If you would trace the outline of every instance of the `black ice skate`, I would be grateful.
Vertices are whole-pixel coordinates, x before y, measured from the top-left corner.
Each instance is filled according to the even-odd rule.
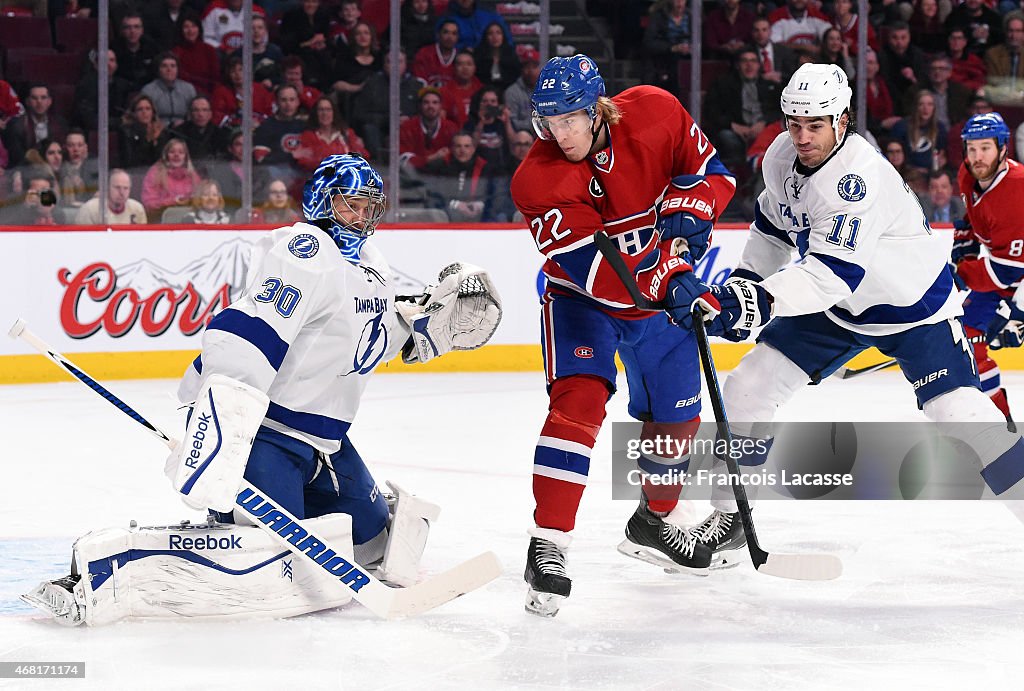
[[[552,617],[557,614],[562,601],[569,596],[571,589],[571,580],[567,577],[565,550],[556,545],[554,541],[532,536],[529,547],[524,577],[529,586],[526,604],[526,611],[541,616]]]
[[[618,545],[618,550],[625,555],[662,567],[668,573],[684,573],[707,576],[711,558],[711,551],[699,542],[697,534],[666,522],[649,510],[646,500],[642,500],[640,505],[628,522],[625,533],[627,539]]]
[[[735,554],[734,550],[740,550],[747,545],[739,513],[726,513],[716,509],[701,523],[691,529],[698,536],[698,540],[712,552],[711,569],[721,569],[734,567],[738,564],[742,554]]]
[[[84,622],[85,614],[84,597],[76,597],[75,590],[81,578],[77,575],[70,575],[53,581],[45,581],[30,592],[21,596],[22,600],[42,610],[54,618],[58,623],[69,626],[76,626]]]

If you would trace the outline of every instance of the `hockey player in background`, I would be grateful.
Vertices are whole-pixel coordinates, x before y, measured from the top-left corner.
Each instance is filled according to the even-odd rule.
[[[231,511],[242,477],[319,533],[391,585],[413,585],[431,521],[439,509],[392,484],[396,501],[388,503],[347,435],[371,372],[400,351],[407,363],[424,362],[453,350],[479,347],[488,340],[500,320],[500,300],[484,270],[454,263],[423,296],[397,302],[392,272],[380,252],[368,240],[386,210],[382,179],[361,156],[329,155],[318,166],[303,188],[303,222],[274,230],[259,240],[254,251],[245,293],[211,320],[203,335],[201,354],[188,369],[179,388],[179,399],[191,408],[183,442],[169,458],[165,472],[188,505],[212,511],[209,524],[93,531],[74,543],[72,576],[43,584],[24,598],[66,624],[101,624],[122,618],[287,616],[333,607],[348,601],[348,591],[314,571],[316,566],[292,557],[256,526],[235,525]]]
[[[736,439],[763,440],[742,447],[766,452],[746,454],[738,464],[755,468],[765,462],[771,443],[771,423],[777,409],[804,385],[821,381],[870,345],[897,360],[926,416],[951,431],[950,423],[972,423],[957,427],[954,433],[976,451],[984,466],[981,474],[993,494],[1000,495],[1024,478],[1024,442],[1006,429],[1005,420],[982,392],[970,346],[961,322],[961,302],[948,261],[949,241],[929,228],[917,199],[892,166],[852,128],[848,79],[837,65],[804,64],[793,76],[780,97],[787,128],[771,145],[763,158],[766,188],[759,196],[749,238],[738,266],[723,286],[705,286],[690,273],[683,277],[695,304],[706,307],[710,333],[735,341],[745,340],[754,328],[766,324],[755,345],[726,380],[722,396]],[[697,528],[706,546],[716,551],[742,548],[745,542],[731,488],[713,486],[713,513]],[[690,325],[683,307],[676,319]],[[724,461],[716,458],[716,470],[726,473]],[[795,251],[801,260],[790,266]]]
[[[552,617],[572,588],[565,561],[589,469],[591,451],[605,416],[605,404],[616,388],[616,351],[626,367],[630,415],[643,422],[643,438],[669,437],[678,442],[691,440],[700,419],[700,376],[694,336],[672,326],[665,315],[638,311],[592,241],[595,231],[604,230],[617,241],[631,267],[640,270],[647,286],[669,300],[674,289],[673,273],[689,269],[689,261],[701,258],[709,245],[713,221],[726,207],[735,190],[734,179],[719,160],[714,147],[673,95],[654,87],[638,86],[609,99],[596,64],[586,55],[550,59],[541,71],[532,95],[534,126],[539,138],[518,169],[510,185],[513,200],[526,219],[539,251],[545,255],[546,290],[542,302],[542,341],[550,409],[536,447],[533,466],[534,520],[524,576],[528,584],[527,611]],[[678,502],[679,486],[644,485],[642,502],[628,521],[625,541],[618,547],[624,554],[671,569],[706,575],[711,556],[693,534],[663,520]],[[642,472],[664,475],[686,471],[689,455],[677,458],[643,457],[639,462]]]
[[[971,292],[964,303],[965,330],[973,345],[982,388],[1006,418],[1011,431],[1015,430],[1005,389],[1001,387],[999,366],[988,354],[990,340],[992,348],[1021,345],[1021,323],[1024,319],[1024,294],[1017,296],[1024,277],[1024,231],[1017,216],[1020,201],[1024,196],[1024,167],[1006,156],[1010,131],[1000,114],[995,112],[971,116],[961,132],[965,156],[958,175],[958,183],[966,208],[966,217],[955,224],[952,258],[958,275]],[[980,257],[981,246],[987,248],[987,256]]]

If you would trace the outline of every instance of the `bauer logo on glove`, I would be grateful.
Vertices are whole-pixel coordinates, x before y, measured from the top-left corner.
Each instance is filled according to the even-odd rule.
[[[473,350],[486,344],[496,330],[501,318],[501,299],[486,271],[472,264],[452,263],[440,272],[438,285],[429,288],[420,301],[400,301],[396,303],[397,311],[411,329],[410,339],[402,351],[403,361],[409,364],[426,362],[453,350]]]

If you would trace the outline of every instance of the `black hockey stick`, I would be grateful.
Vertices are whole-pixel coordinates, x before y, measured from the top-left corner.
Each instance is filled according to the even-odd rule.
[[[803,580],[829,580],[837,578],[842,572],[842,562],[835,555],[783,554],[766,552],[759,544],[752,519],[750,504],[744,486],[738,481],[740,470],[735,459],[728,452],[724,458],[731,476],[738,479],[731,483],[752,562],[758,572],[783,578]],[[733,438],[726,414],[701,309],[695,305],[693,319],[700,358],[717,423],[719,437],[725,441],[729,449],[734,448]],[[594,235],[595,244],[626,288],[637,307],[644,310],[659,311],[664,307],[643,295],[614,242],[601,230]]]
[[[853,369],[853,368],[842,367],[836,371],[838,378],[844,380],[870,373],[887,369],[899,365],[896,359],[890,359],[867,367]]]
[[[282,546],[321,569],[327,575],[349,590],[352,597],[380,617],[387,619],[411,616],[425,612],[489,583],[501,574],[501,566],[494,552],[485,552],[444,572],[406,588],[390,588],[361,566],[343,557],[344,551],[340,553],[330,548],[330,542],[313,533],[310,527],[243,478],[233,509],[244,512],[254,525],[263,530]],[[23,320],[18,319],[8,332],[9,337],[23,339],[41,353],[159,438],[172,450],[179,443],[146,419],[30,331]]]

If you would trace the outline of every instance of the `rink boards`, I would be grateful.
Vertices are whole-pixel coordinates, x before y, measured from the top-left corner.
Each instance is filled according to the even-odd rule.
[[[97,377],[108,379],[178,377],[199,351],[202,326],[244,289],[252,244],[267,227],[225,227],[211,230],[160,226],[105,228],[77,226],[42,230],[0,229],[0,261],[13,289],[0,304],[0,326],[5,333],[17,318],[25,319],[34,332]],[[491,343],[478,351],[454,353],[426,365],[407,367],[397,359],[383,366],[382,372],[469,371],[540,371],[542,364],[539,343],[539,302],[541,257],[527,228],[516,225],[392,226],[381,228],[373,238],[397,274],[399,294],[418,294],[442,267],[455,260],[479,264],[491,273],[503,299],[503,320]],[[60,380],[64,376],[22,342],[0,338],[0,383],[27,383]],[[705,281],[721,281],[736,265],[749,231],[743,225],[717,228],[712,249],[695,269]],[[722,343],[715,346],[719,367],[732,368],[750,345]],[[1024,368],[1024,360],[1017,351],[1001,351],[996,357],[1005,368]],[[870,365],[879,355],[862,355],[860,362]]]

